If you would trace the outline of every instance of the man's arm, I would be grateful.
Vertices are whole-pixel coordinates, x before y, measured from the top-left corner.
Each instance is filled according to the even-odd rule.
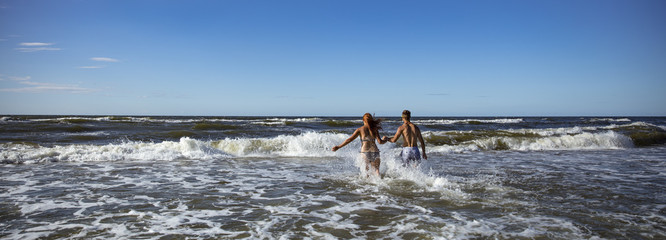
[[[397,130],[393,138],[392,138],[387,141],[394,143],[398,140],[403,131],[404,127],[404,126],[401,125]]]
[[[383,144],[387,142],[388,142],[389,138],[388,140],[386,136],[382,137],[380,137],[378,130],[376,133],[376,138],[379,144]]]
[[[427,160],[426,150],[425,147],[425,143],[420,130],[417,126],[415,126],[417,137],[420,143],[422,150],[422,155],[425,160]]]

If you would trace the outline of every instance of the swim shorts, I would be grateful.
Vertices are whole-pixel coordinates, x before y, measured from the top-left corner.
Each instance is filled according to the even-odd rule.
[[[421,158],[421,155],[419,150],[418,147],[403,147],[403,149],[400,155],[401,156],[403,165],[405,165],[409,164],[413,162],[420,162]]]

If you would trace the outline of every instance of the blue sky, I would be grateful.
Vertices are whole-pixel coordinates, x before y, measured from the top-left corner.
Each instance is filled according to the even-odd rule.
[[[427,1],[367,1],[335,0],[270,1],[64,0],[0,0],[0,114],[179,115],[203,115],[360,116],[367,111],[382,116],[398,116],[403,109],[411,109],[414,116],[621,116],[666,116],[666,1],[657,0]]]

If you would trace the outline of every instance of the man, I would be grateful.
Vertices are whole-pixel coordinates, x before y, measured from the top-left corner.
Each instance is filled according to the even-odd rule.
[[[394,143],[402,136],[404,139],[403,149],[401,153],[402,161],[404,166],[414,163],[414,164],[418,164],[421,159],[421,154],[418,148],[417,140],[419,141],[421,146],[423,159],[427,160],[427,158],[424,141],[420,130],[417,126],[410,122],[411,116],[411,112],[408,110],[404,110],[402,113],[402,118],[403,124],[398,128],[394,137],[387,140]]]

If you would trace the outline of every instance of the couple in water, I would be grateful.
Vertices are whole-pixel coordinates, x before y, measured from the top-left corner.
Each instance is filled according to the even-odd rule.
[[[404,140],[403,149],[401,153],[402,162],[404,166],[420,162],[421,158],[421,153],[418,147],[417,141],[420,142],[423,158],[427,160],[424,141],[421,134],[420,130],[417,126],[410,122],[411,114],[409,110],[404,110],[402,114],[403,125],[398,128],[393,138],[384,137],[380,137],[378,129],[382,129],[380,119],[376,119],[369,113],[364,114],[363,119],[364,125],[360,127],[347,139],[340,145],[333,147],[331,151],[336,151],[354,140],[360,136],[362,142],[361,151],[361,155],[365,162],[366,171],[369,171],[371,165],[376,175],[380,175],[379,171],[380,163],[380,154],[377,146],[375,140],[381,144],[388,142],[396,142],[402,136]]]

